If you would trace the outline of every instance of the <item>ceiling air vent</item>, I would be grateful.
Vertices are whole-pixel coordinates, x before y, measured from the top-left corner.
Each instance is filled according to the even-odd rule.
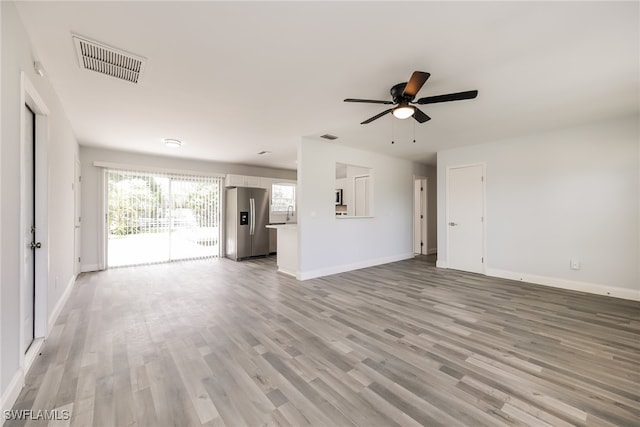
[[[140,82],[145,65],[146,59],[121,50],[110,47],[102,44],[76,35],[72,35],[76,49],[80,67],[84,69],[101,73],[136,84]]]

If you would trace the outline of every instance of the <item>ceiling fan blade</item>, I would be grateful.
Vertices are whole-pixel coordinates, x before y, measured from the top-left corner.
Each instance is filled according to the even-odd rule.
[[[423,123],[432,119],[422,111],[416,107],[414,107],[414,116],[413,114],[414,119],[420,123]]]
[[[344,102],[348,102],[365,103],[382,104],[386,104],[390,105],[395,103],[391,101],[374,100],[362,99],[353,99],[349,98],[344,100]]]
[[[392,109],[388,109],[379,114],[368,119],[360,123],[361,124],[367,124],[389,113],[393,110]]]
[[[415,97],[422,87],[426,81],[430,77],[430,73],[419,71],[415,71],[412,75],[403,92],[403,96],[411,98],[411,99]]]
[[[426,97],[418,99],[415,103],[420,105],[437,103],[462,100],[471,99],[476,97],[478,93],[477,89],[476,90],[468,91],[448,94],[435,96]]]

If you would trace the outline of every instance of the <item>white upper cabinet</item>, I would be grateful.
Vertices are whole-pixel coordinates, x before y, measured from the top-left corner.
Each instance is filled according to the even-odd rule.
[[[225,187],[244,187],[263,188],[267,189],[270,188],[271,178],[267,178],[252,176],[237,175],[231,174],[227,174],[226,178]]]

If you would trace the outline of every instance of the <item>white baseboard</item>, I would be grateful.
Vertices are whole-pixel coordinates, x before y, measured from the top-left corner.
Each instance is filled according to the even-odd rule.
[[[71,278],[64,291],[50,315],[48,321],[46,338],[49,334],[53,327],[64,306],[67,301],[74,286],[76,279],[76,275],[73,275]]]
[[[436,260],[436,267],[439,268],[448,268],[448,265],[446,261]]]
[[[628,289],[593,283],[576,281],[514,272],[499,269],[487,268],[486,275],[489,276],[532,283],[540,285],[601,295],[631,300],[640,301],[640,289]]]
[[[289,271],[280,267],[279,267],[277,271],[280,273],[296,278],[297,278],[298,275],[294,272]]]
[[[24,371],[20,368],[14,375],[11,381],[8,385],[5,391],[2,395],[0,399],[0,410],[2,411],[0,414],[0,426],[4,425],[5,419],[4,414],[6,410],[11,410],[17,399],[21,391],[24,386],[24,382],[25,378]]]
[[[25,376],[28,375],[30,369],[37,356],[40,352],[40,350],[45,340],[41,337],[34,340],[29,347],[28,351],[26,353],[24,359],[24,369]]]
[[[427,255],[437,254],[437,248],[428,248],[427,253]]]
[[[405,260],[414,258],[414,253],[410,253],[377,259],[363,261],[355,263],[335,266],[314,270],[304,272],[300,272],[297,276],[298,280],[305,280],[351,271],[383,264]]]
[[[81,265],[80,270],[82,272],[88,272],[99,271],[101,270],[100,265],[96,264],[87,264],[85,265]]]

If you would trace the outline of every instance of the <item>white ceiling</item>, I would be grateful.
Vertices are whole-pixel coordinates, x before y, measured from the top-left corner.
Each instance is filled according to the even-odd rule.
[[[328,132],[341,138],[327,144],[344,144],[433,164],[438,150],[622,116],[639,115],[640,43],[639,3],[585,2],[277,2],[17,2],[17,6],[35,50],[63,104],[80,144],[148,153],[295,169],[297,145],[302,136],[318,136]],[[396,120],[390,114],[366,126],[358,123],[388,108],[383,105],[343,103],[344,98],[390,99],[389,90],[394,84],[407,81],[414,69],[432,73],[417,97],[476,89],[480,90],[477,99],[422,107],[433,119],[425,124]],[[140,86],[79,69],[71,36],[72,32],[149,59]],[[178,138],[185,142],[181,149],[165,148],[162,138]],[[273,153],[259,157],[261,150]]]

